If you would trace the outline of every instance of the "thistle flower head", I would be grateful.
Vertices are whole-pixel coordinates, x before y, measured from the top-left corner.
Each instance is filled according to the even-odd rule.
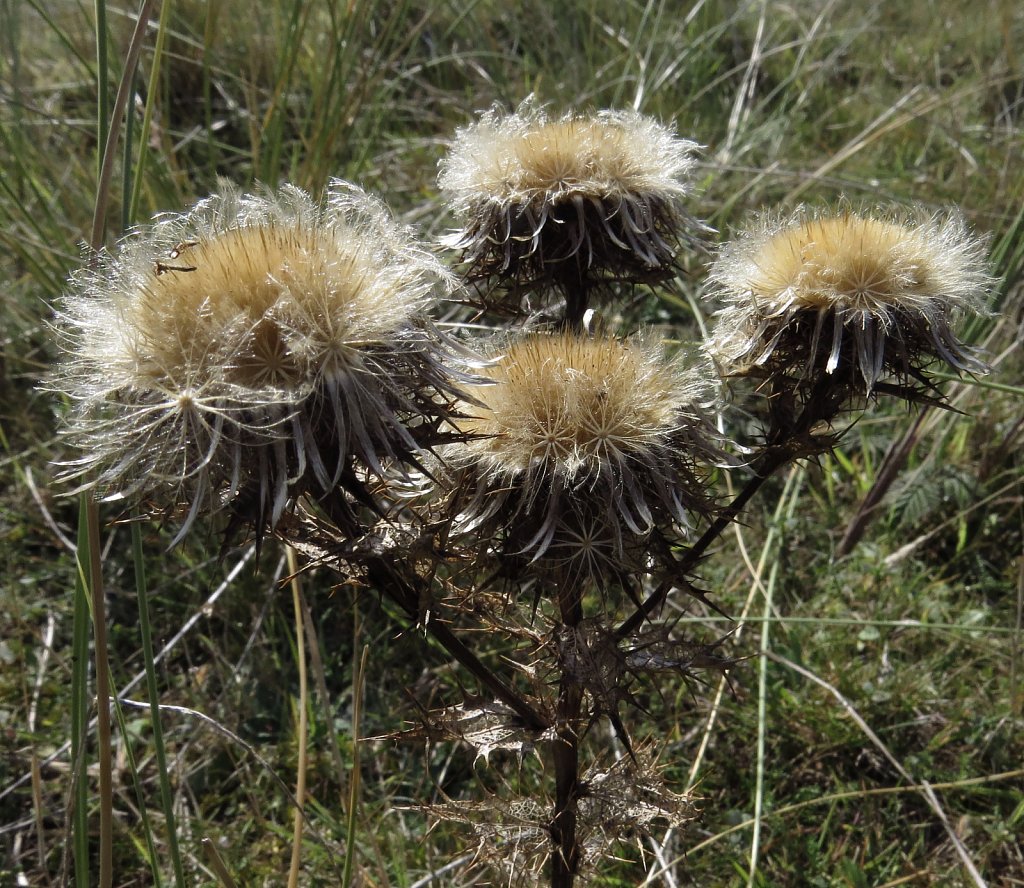
[[[901,212],[875,217],[847,212],[831,216],[802,209],[785,221],[765,216],[753,228],[722,248],[708,275],[725,304],[710,346],[717,360],[730,372],[808,378],[823,371],[857,391],[869,394],[884,376],[923,381],[922,368],[937,359],[960,371],[982,372],[985,366],[954,335],[951,324],[966,312],[982,313],[991,279],[985,269],[986,241],[971,234],[962,218],[953,212],[943,217]]]
[[[462,519],[506,555],[521,555],[569,573],[607,583],[628,574],[653,530],[684,532],[694,518],[710,510],[700,463],[720,457],[712,430],[702,415],[712,390],[703,375],[665,360],[659,348],[639,340],[536,333],[512,341],[496,363],[482,373],[491,383],[472,387],[460,426],[470,441],[449,448],[445,457],[462,475]]]
[[[495,279],[525,288],[552,285],[563,289],[580,280],[594,283],[611,278],[632,281],[664,278],[670,273],[683,224],[687,219],[680,202],[689,192],[687,178],[694,164],[696,143],[677,138],[668,128],[635,112],[602,112],[590,117],[568,114],[554,121],[529,99],[513,115],[491,110],[475,123],[458,131],[449,156],[442,161],[439,180],[462,226],[451,242],[462,249],[472,279]]]
[[[357,467],[380,474],[386,462],[412,459],[421,444],[406,424],[434,428],[452,391],[441,343],[421,318],[444,271],[376,201],[354,187],[335,180],[321,205],[299,188],[286,186],[275,193],[243,194],[228,185],[183,215],[168,215],[127,237],[115,255],[101,254],[94,266],[78,274],[57,315],[67,354],[51,385],[73,401],[67,432],[82,454],[72,471],[111,495],[147,497],[170,506],[187,501],[193,505],[182,532],[199,512],[248,497],[258,525],[276,522],[290,494],[311,486],[325,493]]]

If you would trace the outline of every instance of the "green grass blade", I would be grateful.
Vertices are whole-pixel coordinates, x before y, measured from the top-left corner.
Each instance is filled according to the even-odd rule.
[[[148,83],[143,117],[138,139],[139,151],[130,198],[126,203],[128,210],[125,217],[125,229],[138,220],[138,211],[149,151],[149,142],[156,96],[159,90],[159,81],[168,27],[169,13],[173,0],[163,0],[153,53],[152,66]]]
[[[120,704],[116,690],[111,695],[115,717],[123,742],[123,746],[136,797],[145,842],[147,862],[156,888],[162,888],[163,882],[160,872],[159,862],[153,830],[149,814],[143,781],[140,775],[132,741],[125,718],[123,708]]]
[[[109,78],[106,4],[104,0],[95,0],[96,75],[97,119],[97,144],[96,173],[98,181],[102,181],[103,155],[108,142],[110,121],[108,86]]]
[[[99,249],[105,236],[106,212],[109,201],[117,143],[120,136],[121,122],[126,112],[132,82],[144,40],[147,25],[155,0],[143,0],[136,26],[127,51],[124,68],[114,103],[113,116],[110,120],[109,128],[105,128],[102,155],[99,169],[90,245],[94,250]],[[130,172],[126,170],[124,174],[127,179]]]
[[[97,78],[97,74],[88,58],[80,52],[74,42],[57,23],[48,10],[47,5],[36,0],[26,0],[27,4],[32,8],[49,27],[62,45],[67,51],[69,56],[77,60],[80,64],[86,77],[93,80]]]
[[[95,498],[90,491],[86,496],[86,522],[88,545],[88,570],[86,574],[93,630],[96,694],[97,752],[99,779],[100,830],[99,835],[99,888],[110,888],[113,883],[113,757],[110,718],[110,682],[105,603],[103,586],[99,512]]]
[[[767,584],[763,588],[764,607],[763,607],[758,667],[758,699],[756,757],[756,768],[754,794],[754,823],[750,853],[750,865],[747,877],[747,887],[751,888],[758,883],[758,864],[760,852],[761,823],[763,818],[766,772],[766,754],[768,730],[767,695],[768,658],[771,652],[770,633],[774,611],[774,593],[782,554],[777,550],[770,570]],[[805,475],[805,469],[794,466],[788,476],[774,514],[765,544],[766,551],[774,545],[781,547],[784,519],[791,518],[800,493]]]
[[[88,807],[89,792],[87,770],[88,716],[91,706],[91,698],[89,692],[89,641],[91,622],[87,591],[88,565],[82,561],[88,551],[88,494],[84,493],[80,496],[76,563],[77,567],[74,597],[71,720],[72,792],[72,845],[74,861],[75,884],[90,885]]]
[[[185,888],[184,870],[178,842],[172,795],[167,767],[166,749],[163,737],[159,707],[160,701],[157,683],[149,608],[147,584],[140,523],[134,520],[131,524],[132,548],[139,615],[139,623],[153,736],[153,747],[157,764],[161,803],[166,827],[168,847],[174,872],[176,888]]]
[[[353,677],[352,732],[352,769],[349,784],[350,793],[347,816],[345,858],[341,888],[351,888],[357,854],[356,844],[357,813],[359,808],[360,786],[360,763],[359,736],[366,666],[369,654],[369,646],[364,644],[361,656]],[[355,632],[358,633],[358,610],[354,607]]]
[[[124,125],[125,129],[123,149],[121,193],[121,220],[120,227],[122,232],[126,231],[131,225],[131,209],[133,154],[133,139],[135,119],[134,109],[130,104],[126,109]]]

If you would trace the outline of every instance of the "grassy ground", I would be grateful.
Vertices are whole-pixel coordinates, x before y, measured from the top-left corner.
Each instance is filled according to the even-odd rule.
[[[107,230],[185,205],[215,188],[217,178],[318,187],[335,174],[359,181],[432,237],[449,225],[436,193],[435,167],[453,130],[495,100],[511,106],[531,92],[559,107],[638,107],[706,145],[694,211],[726,233],[754,208],[810,201],[957,203],[978,229],[992,233],[999,316],[971,329],[997,367],[983,382],[949,383],[947,393],[961,414],[883,409],[856,425],[834,455],[776,478],[703,568],[704,583],[723,610],[747,618],[724,645],[730,656],[749,657],[730,677],[649,692],[645,724],[677,789],[696,786],[702,814],[689,830],[628,848],[594,885],[1024,885],[1024,705],[1022,642],[1021,356],[1024,175],[1024,10],[1015,3],[695,3],[580,0],[576,3],[274,2],[178,0],[145,35],[126,154],[117,161]],[[97,61],[94,10],[73,3],[0,3],[0,338],[0,885],[57,885],[68,876],[72,711],[75,501],[54,495],[50,461],[68,456],[53,435],[60,406],[36,387],[56,353],[45,319],[89,233],[97,189],[97,114],[108,115],[135,20],[133,8],[106,6],[107,61]],[[291,848],[298,712],[296,626],[281,553],[267,545],[258,568],[241,549],[219,558],[213,538],[166,553],[168,536],[144,529],[160,699],[171,790],[185,884],[230,884],[215,861],[241,886],[284,884]],[[332,577],[313,573],[302,578],[314,633],[307,789],[312,803],[302,845],[302,884],[416,885],[454,859],[434,885],[481,884],[466,834],[449,825],[426,833],[427,819],[410,805],[477,792],[487,770],[464,751],[369,739],[401,728],[441,688],[457,687],[445,660],[416,634],[400,634],[374,595],[332,588]],[[126,704],[114,739],[115,885],[174,884],[149,711]],[[128,528],[111,524],[102,532],[113,683],[131,701],[145,700],[139,611]],[[887,452],[913,433],[905,471],[875,509],[851,554],[835,558],[837,542],[877,480]],[[653,296],[642,313],[697,337],[695,301]],[[681,615],[702,638],[727,629],[713,613],[688,607]],[[704,260],[690,256],[679,292],[698,295]],[[96,801],[95,765],[89,764],[90,804]],[[346,846],[356,872],[344,873]]]

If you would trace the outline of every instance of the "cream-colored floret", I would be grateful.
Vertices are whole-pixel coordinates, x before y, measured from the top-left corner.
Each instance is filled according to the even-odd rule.
[[[639,457],[649,445],[669,436],[678,423],[678,410],[687,405],[688,390],[670,364],[660,361],[648,346],[611,339],[593,339],[564,334],[531,336],[514,342],[499,362],[481,372],[494,384],[473,388],[473,396],[480,404],[468,406],[469,418],[459,423],[463,431],[476,436],[457,459],[482,461],[499,475],[514,475],[542,463],[570,476],[583,469]]]
[[[440,185],[452,195],[457,211],[470,212],[482,203],[516,204],[542,200],[555,203],[577,194],[601,199],[640,194],[654,194],[666,200],[689,193],[687,178],[692,169],[697,143],[678,138],[659,122],[635,112],[602,112],[589,118],[570,113],[557,120],[550,120],[543,109],[528,101],[513,115],[491,111],[474,124],[459,130],[450,154],[442,163]]]

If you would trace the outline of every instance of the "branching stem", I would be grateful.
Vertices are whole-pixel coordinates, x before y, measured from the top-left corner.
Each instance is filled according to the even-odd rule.
[[[446,624],[436,619],[424,620],[424,627],[440,646],[466,669],[497,699],[509,706],[523,721],[528,728],[539,732],[549,728],[549,721],[530,704],[527,699],[501,680],[496,673],[479,660]],[[422,595],[410,586],[409,579],[384,557],[377,556],[364,559],[370,586],[399,606],[414,625],[420,621]],[[347,504],[335,504],[335,497],[324,497],[319,504],[339,527],[350,527],[353,514]]]

